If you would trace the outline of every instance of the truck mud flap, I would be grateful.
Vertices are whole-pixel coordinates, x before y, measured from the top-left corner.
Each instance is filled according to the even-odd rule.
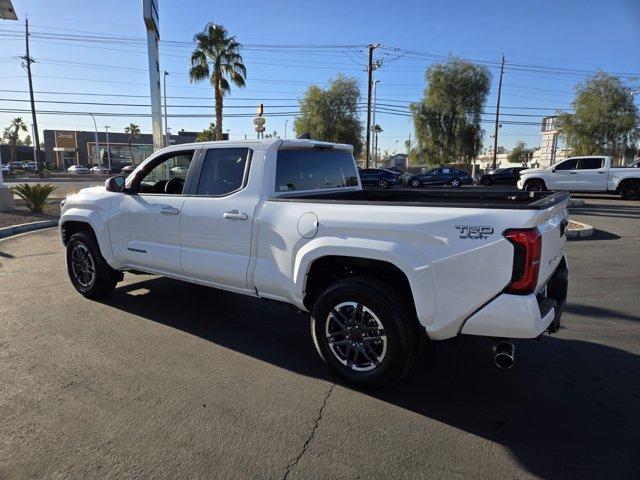
[[[563,257],[556,270],[549,280],[546,286],[546,297],[540,299],[539,302],[542,314],[543,308],[548,312],[551,307],[555,308],[555,312],[554,319],[547,330],[550,333],[555,333],[560,330],[561,321],[561,317],[566,303],[568,287],[568,268],[565,258]]]

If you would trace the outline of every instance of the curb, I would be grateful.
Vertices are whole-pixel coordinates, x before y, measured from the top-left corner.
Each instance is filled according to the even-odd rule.
[[[592,236],[594,233],[594,228],[593,226],[572,220],[572,221],[581,225],[581,227],[576,229],[568,229],[566,233],[567,238],[586,238]]]
[[[0,239],[4,239],[12,236],[27,232],[48,228],[55,227],[58,225],[59,221],[57,218],[53,220],[48,220],[33,222],[11,226],[10,227],[0,228]]]

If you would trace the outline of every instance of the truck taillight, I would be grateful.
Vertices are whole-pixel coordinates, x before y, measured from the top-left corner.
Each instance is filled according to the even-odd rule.
[[[514,245],[514,257],[511,283],[507,286],[506,291],[510,293],[524,294],[533,293],[537,284],[539,272],[541,255],[542,237],[540,231],[536,228],[531,229],[514,229],[505,231],[504,236]]]

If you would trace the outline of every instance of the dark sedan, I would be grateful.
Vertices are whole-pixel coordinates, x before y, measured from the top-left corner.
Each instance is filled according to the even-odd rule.
[[[484,174],[480,177],[479,183],[486,186],[495,185],[504,185],[515,186],[519,179],[521,171],[526,169],[528,167],[510,167],[508,168],[500,168]]]
[[[402,178],[400,173],[385,169],[363,169],[359,171],[361,182],[363,187],[375,187],[383,189],[391,188],[391,187],[402,184]]]
[[[422,174],[416,174],[408,177],[406,183],[413,187],[419,187],[425,185],[449,185],[453,187],[458,187],[465,184],[470,184],[474,182],[469,172],[454,168],[443,167],[433,169]]]

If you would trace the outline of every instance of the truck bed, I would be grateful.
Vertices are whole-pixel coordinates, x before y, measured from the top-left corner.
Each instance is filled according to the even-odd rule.
[[[355,204],[380,205],[399,205],[428,207],[477,208],[500,209],[539,210],[551,207],[568,199],[570,194],[566,192],[527,192],[515,189],[493,190],[477,187],[472,187],[457,189],[443,187],[420,190],[412,189],[397,189],[383,190],[373,189],[304,193],[286,193],[271,197],[268,201],[288,202]]]

